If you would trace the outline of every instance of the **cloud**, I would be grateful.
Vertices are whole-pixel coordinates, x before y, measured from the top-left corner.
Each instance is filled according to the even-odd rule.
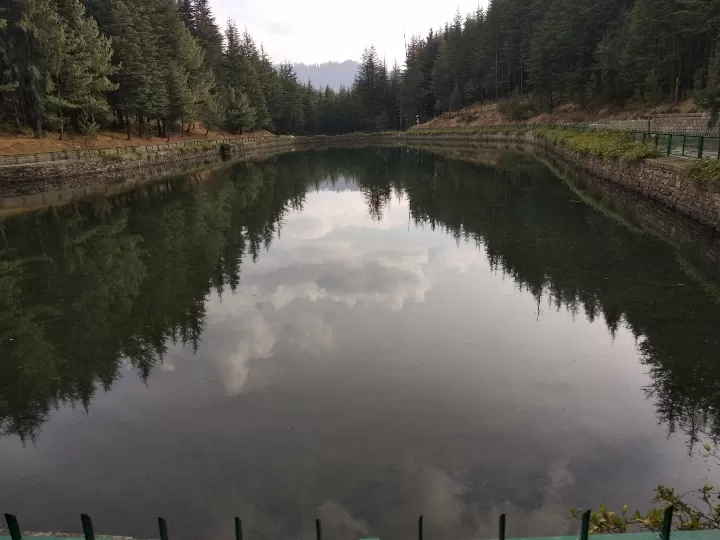
[[[291,36],[296,35],[298,30],[295,26],[287,22],[277,21],[268,21],[264,27],[268,34],[274,35]]]
[[[397,200],[381,222],[372,222],[361,192],[355,191],[321,191],[309,194],[302,211],[288,216],[280,237],[255,265],[246,259],[242,269],[242,284],[236,294],[212,295],[207,300],[207,326],[202,338],[204,344],[199,354],[217,367],[229,395],[241,394],[250,380],[253,363],[269,359],[280,345],[313,357],[330,357],[335,345],[334,325],[330,313],[340,308],[351,309],[372,307],[398,312],[411,303],[422,303],[440,276],[448,271],[461,273],[483,259],[476,247],[463,244],[458,248],[443,235],[412,234],[407,231],[407,202]]]
[[[391,3],[380,0],[367,0],[362,4],[353,5],[329,0],[312,0],[302,3],[291,0],[274,0],[270,2],[239,2],[232,0],[211,0],[218,22],[223,25],[228,18],[233,18],[241,28],[246,26],[255,39],[262,43],[276,64],[283,61],[317,63],[333,60],[340,61],[351,59],[359,60],[364,48],[372,44],[376,46],[380,55],[391,65],[395,59],[399,62],[404,62],[405,38],[417,34],[426,35],[431,28],[438,29],[453,18],[457,9],[464,15],[486,5],[487,1],[459,0],[455,3],[435,2],[424,0],[395,0]]]
[[[358,538],[369,534],[370,528],[367,522],[353,517],[344,506],[334,501],[329,500],[320,505],[318,509],[318,516],[322,523],[323,530],[323,534],[329,538]]]

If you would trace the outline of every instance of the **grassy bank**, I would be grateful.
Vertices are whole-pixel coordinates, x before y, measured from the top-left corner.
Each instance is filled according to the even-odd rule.
[[[689,176],[694,180],[701,181],[720,182],[720,160],[711,158],[706,158],[702,159],[696,160],[690,165],[689,172]]]
[[[659,151],[641,142],[634,141],[631,135],[623,132],[611,131],[579,130],[570,128],[548,127],[535,127],[528,125],[519,127],[499,126],[477,126],[447,129],[432,129],[412,130],[407,133],[413,136],[447,136],[454,135],[469,136],[498,135],[519,136],[528,134],[552,144],[561,145],[579,153],[584,154],[627,161],[633,161],[662,156]]]
[[[623,132],[579,131],[551,128],[544,128],[533,132],[538,138],[554,144],[561,144],[572,150],[583,154],[606,158],[618,159],[624,161],[634,161],[661,156],[660,151],[641,142],[634,141],[631,135]]]

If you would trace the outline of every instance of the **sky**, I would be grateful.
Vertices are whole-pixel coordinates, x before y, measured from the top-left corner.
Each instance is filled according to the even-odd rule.
[[[364,0],[360,2],[350,2],[344,0],[211,0],[216,19],[223,27],[228,18],[232,18],[240,28],[246,27],[256,41],[262,44],[275,63],[284,62],[320,63],[328,61],[359,60],[365,47],[372,43],[390,65],[396,59],[401,65],[404,60],[404,44],[403,35],[426,34],[430,28],[438,28],[453,18],[457,9],[463,15],[486,5],[488,0],[457,0],[453,2],[438,0]]]

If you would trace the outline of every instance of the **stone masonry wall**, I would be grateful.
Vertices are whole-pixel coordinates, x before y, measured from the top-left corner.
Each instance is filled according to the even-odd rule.
[[[624,131],[645,131],[667,133],[687,133],[713,135],[718,136],[717,129],[710,130],[708,126],[709,114],[705,113],[690,113],[686,114],[665,114],[652,116],[650,119],[620,120],[599,120],[589,125],[593,127],[606,128]]]
[[[140,159],[116,162],[97,159],[60,161],[0,167],[0,209],[7,207],[6,199],[33,195],[46,192],[87,187],[124,179],[130,176],[156,176],[182,164],[208,162],[220,159],[219,146],[198,152],[184,152],[180,149],[174,149],[153,153],[142,154]],[[259,152],[265,152],[278,149],[289,150],[302,143],[302,139],[296,140],[289,138],[269,138],[255,144],[233,147],[233,155],[247,157]]]
[[[660,160],[653,159],[636,162],[626,162],[581,154],[536,138],[531,134],[514,135],[508,134],[426,136],[408,133],[391,138],[398,140],[457,140],[498,141],[528,143],[544,147],[557,154],[583,171],[612,182],[645,196],[715,229],[720,231],[720,184],[692,180],[682,166]]]
[[[263,151],[272,148],[277,151],[291,151],[296,148],[307,147],[317,147],[330,144],[368,144],[383,140],[398,142],[417,140],[474,141],[499,141],[534,144],[547,148],[582,170],[641,194],[717,230],[720,230],[720,183],[692,181],[683,167],[662,160],[646,160],[638,162],[626,162],[580,154],[535,138],[532,134],[434,135],[421,135],[411,132],[379,137],[325,137],[270,141],[253,147],[253,151]],[[4,197],[35,193],[56,189],[65,189],[74,185],[91,185],[105,182],[109,179],[121,177],[130,170],[149,167],[149,162],[138,162],[111,164],[99,162],[73,162],[69,163],[7,169],[0,169],[0,200]],[[168,154],[154,157],[154,165],[168,164],[182,160],[184,156]],[[195,159],[209,159],[217,156],[217,150],[212,150],[206,155],[194,155]],[[248,155],[251,149],[243,149],[241,154]]]

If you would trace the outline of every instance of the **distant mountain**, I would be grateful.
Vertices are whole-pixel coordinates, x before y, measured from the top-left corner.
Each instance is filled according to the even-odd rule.
[[[329,85],[333,89],[337,90],[342,86],[348,88],[352,85],[359,66],[358,62],[350,60],[342,62],[328,62],[320,64],[313,64],[309,65],[301,63],[296,63],[292,65],[297,77],[298,82],[306,83],[309,79],[315,88],[324,88]]]

